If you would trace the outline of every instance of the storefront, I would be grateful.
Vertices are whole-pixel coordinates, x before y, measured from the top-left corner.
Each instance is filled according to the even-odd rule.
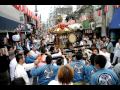
[[[0,5],[0,32],[11,32],[15,30],[19,25],[24,23],[24,22],[20,20],[21,16],[21,15],[24,15],[18,11],[11,5]],[[23,18],[25,16],[21,17]]]
[[[12,38],[12,36],[17,29],[17,28],[21,27],[19,26],[24,23],[24,19],[24,15],[17,10],[11,5],[0,5],[0,40],[2,41],[5,36],[6,38],[7,34],[9,38],[9,41],[13,41],[11,40]],[[21,17],[22,19],[23,21],[21,21]]]
[[[120,8],[115,8],[114,11],[114,13],[111,21],[109,25],[110,35],[110,37],[113,42],[117,42],[118,38],[120,38],[120,18],[119,20],[120,16]]]

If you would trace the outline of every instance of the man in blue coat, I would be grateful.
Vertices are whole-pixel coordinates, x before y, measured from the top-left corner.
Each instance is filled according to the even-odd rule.
[[[31,70],[30,74],[33,76],[38,76],[38,84],[41,85],[48,85],[48,83],[52,80],[54,80],[56,76],[58,71],[58,67],[52,64],[52,58],[49,54],[46,58],[46,65],[42,66],[43,67],[38,67]]]
[[[25,63],[33,63],[34,62],[36,58],[30,55],[30,51],[29,50],[25,50],[24,52],[25,58]]]
[[[90,65],[88,66],[86,66],[85,71],[85,79],[86,83],[88,83],[89,85],[90,81],[91,75],[96,72],[96,69],[94,65],[94,60],[95,56],[98,56],[96,55],[94,53],[90,59]]]
[[[82,55],[83,57],[82,53],[76,53],[75,58],[76,56],[76,60],[71,62],[71,64],[70,64],[73,69],[74,69],[74,73],[73,82],[75,83],[79,83],[84,80],[85,68],[85,64],[81,61],[82,59]]]
[[[119,80],[118,77],[113,70],[109,69],[105,69],[104,67],[105,67],[107,61],[105,57],[102,55],[97,55],[95,58],[95,62],[94,60],[95,66],[97,70],[94,74],[92,74],[90,82],[91,85],[118,85],[119,84]]]

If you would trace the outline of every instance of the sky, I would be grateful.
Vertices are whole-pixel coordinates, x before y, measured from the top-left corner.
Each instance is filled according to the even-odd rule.
[[[46,22],[49,17],[49,13],[52,11],[53,11],[54,6],[52,5],[37,5],[38,15],[41,15],[41,21]],[[30,10],[34,12],[35,10],[35,5],[27,5],[27,6]]]
[[[38,15],[41,15],[41,20],[42,22],[46,22],[49,17],[49,13],[53,11],[54,9],[54,7],[58,6],[56,5],[37,5]],[[27,5],[27,6],[30,10],[34,12],[35,10],[35,5]],[[72,5],[73,7],[73,11],[76,10],[76,5]]]

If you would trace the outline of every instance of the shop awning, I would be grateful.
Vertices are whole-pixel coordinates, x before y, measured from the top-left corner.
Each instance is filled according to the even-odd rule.
[[[120,29],[120,8],[116,8],[113,15],[111,22],[109,25],[109,29]]]
[[[24,12],[22,13],[26,14],[31,17],[35,20],[39,21],[40,17],[41,16],[36,16],[35,13],[28,9],[29,8],[25,5],[13,5],[13,7],[14,7],[21,12]]]
[[[11,31],[10,32],[15,30],[18,26],[20,23],[9,19],[5,18],[1,16],[0,17],[0,32],[9,31],[7,32]]]

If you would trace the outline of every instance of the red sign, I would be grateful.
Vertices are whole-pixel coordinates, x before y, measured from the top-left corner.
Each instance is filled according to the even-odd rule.
[[[20,9],[20,5],[13,5],[18,11]]]
[[[104,12],[107,13],[108,11],[109,6],[107,5],[105,5]]]
[[[26,7],[28,6],[22,5],[13,5],[16,9],[26,14],[36,20],[39,20],[40,17],[35,16],[35,14]]]
[[[98,16],[101,16],[101,10],[98,10]]]

